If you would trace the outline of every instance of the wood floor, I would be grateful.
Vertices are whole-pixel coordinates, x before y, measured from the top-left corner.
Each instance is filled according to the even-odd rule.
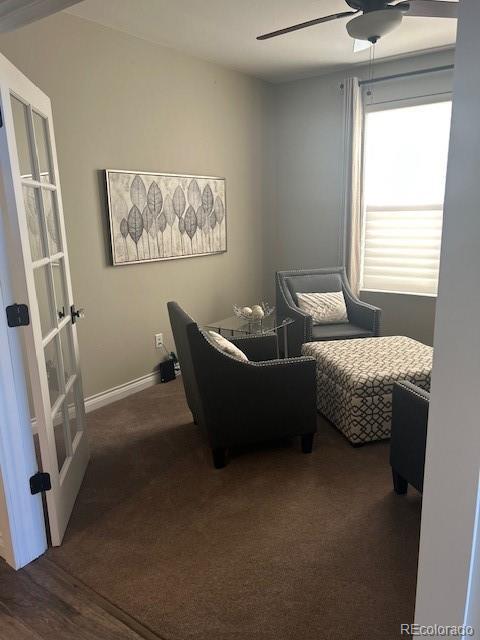
[[[15,572],[0,558],[0,640],[159,640],[160,637],[118,608],[72,577],[44,556],[24,569]]]

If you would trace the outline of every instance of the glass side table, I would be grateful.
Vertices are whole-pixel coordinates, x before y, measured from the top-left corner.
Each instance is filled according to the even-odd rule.
[[[288,358],[288,326],[294,322],[291,318],[279,319],[274,313],[260,321],[248,321],[235,315],[205,325],[207,329],[213,330],[226,337],[253,336],[274,334],[276,336],[277,348],[277,357],[280,357],[280,348],[279,350],[280,338],[283,342],[284,357]]]

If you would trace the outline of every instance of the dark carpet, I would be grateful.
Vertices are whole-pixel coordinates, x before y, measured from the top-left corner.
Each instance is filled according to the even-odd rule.
[[[62,547],[48,551],[53,561],[167,640],[357,640],[387,640],[400,637],[400,624],[413,620],[421,499],[413,490],[406,498],[392,494],[387,443],[378,443],[354,450],[334,428],[321,419],[313,455],[301,454],[298,441],[281,442],[234,451],[225,470],[213,470],[209,451],[186,406],[181,381],[159,385],[88,415],[92,458]]]

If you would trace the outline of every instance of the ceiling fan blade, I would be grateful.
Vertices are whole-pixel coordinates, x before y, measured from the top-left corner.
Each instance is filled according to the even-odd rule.
[[[268,39],[285,34],[302,29],[322,23],[342,18],[347,16],[351,16],[360,12],[356,11],[347,11],[315,19],[301,23],[265,34],[258,36],[256,40],[264,40]]]
[[[428,17],[451,18],[458,18],[459,3],[450,1],[440,0],[407,0],[409,1],[399,3],[393,6],[401,9],[407,17]]]
[[[362,40],[356,39],[354,41],[353,49],[354,53],[358,53],[368,49],[372,46],[373,46],[371,42],[366,40]]]

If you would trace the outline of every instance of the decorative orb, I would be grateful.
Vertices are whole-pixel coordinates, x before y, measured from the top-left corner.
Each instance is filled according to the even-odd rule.
[[[252,308],[252,319],[257,320],[262,320],[264,317],[264,312],[263,308],[259,305],[254,305]]]
[[[252,316],[252,312],[253,312],[252,308],[246,306],[241,309],[241,311],[242,315],[247,318],[249,318]]]

